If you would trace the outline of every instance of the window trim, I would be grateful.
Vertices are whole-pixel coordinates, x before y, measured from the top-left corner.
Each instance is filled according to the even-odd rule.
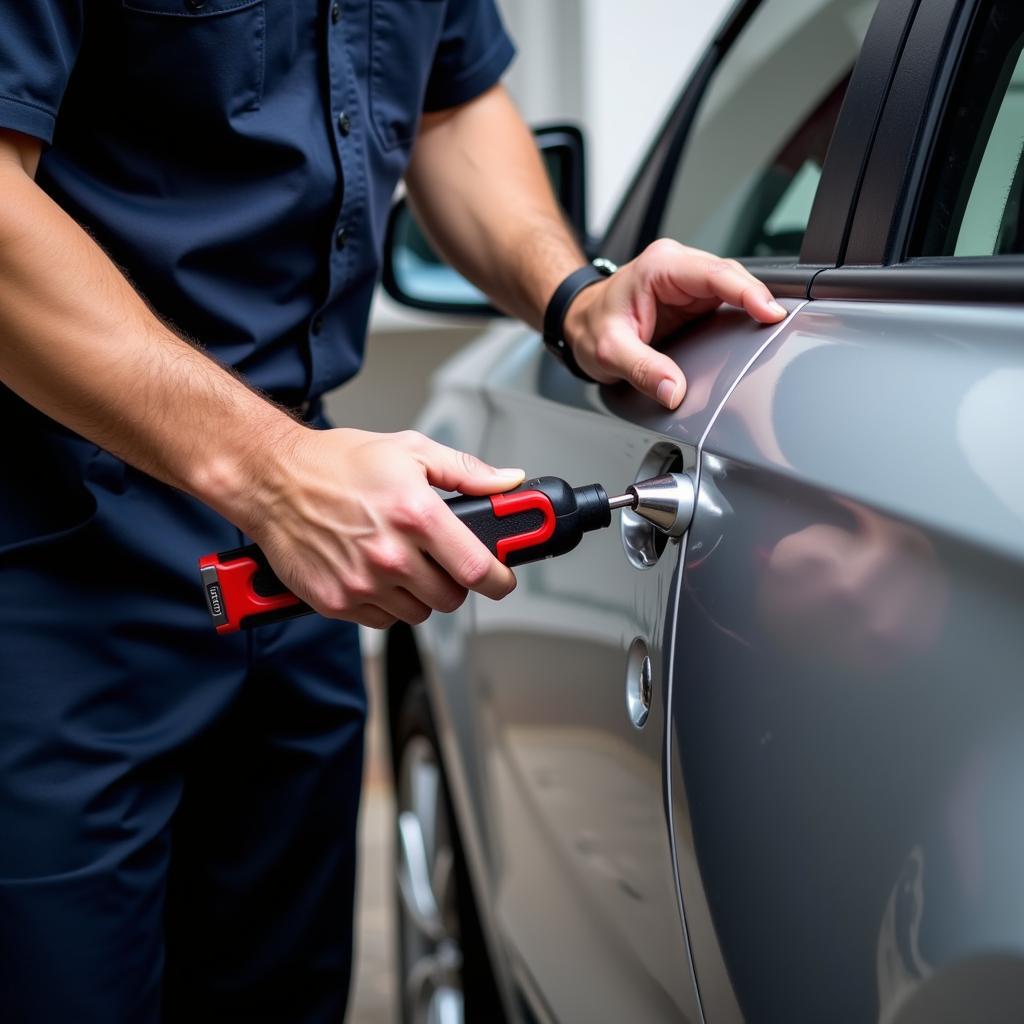
[[[812,281],[810,299],[861,300],[1016,305],[1024,304],[1024,254],[981,256],[904,256],[913,234],[923,192],[967,42],[983,0],[927,0],[915,22],[892,93],[896,98],[887,104],[871,158],[868,178],[861,190],[844,264],[824,271]],[[916,88],[904,88],[902,83],[916,79]],[[915,101],[908,104],[908,90]]]
[[[850,82],[828,150],[800,254],[801,263],[836,266],[842,261],[871,150],[920,0],[880,0],[851,75]]]
[[[902,254],[905,259],[917,256],[947,258],[955,254],[924,250],[927,243],[935,244],[935,230],[939,228],[945,242],[952,233],[959,239],[980,168],[992,138],[992,131],[1007,94],[1007,87],[1015,69],[1021,62],[1021,37],[1016,35],[1017,51],[1012,63],[1005,61],[998,68],[983,59],[983,53],[973,54],[967,48],[977,37],[986,3],[982,0],[975,9],[958,60],[956,72],[949,85],[921,180]],[[972,136],[967,152],[958,150],[961,166],[951,165],[949,159],[951,142],[948,133],[951,128],[957,133],[962,127],[963,117],[956,108],[963,81],[975,82],[979,61],[983,61],[981,74],[991,76],[993,80],[982,83],[986,89],[985,110],[980,121],[971,117]],[[933,206],[936,193],[944,195],[950,184],[949,175],[955,176],[956,203],[950,205],[947,223],[940,226],[933,220],[927,226],[923,223],[922,204]],[[1024,27],[1024,12],[1018,7],[1015,12],[1018,34]],[[936,157],[936,149],[941,150],[947,168],[944,175]],[[970,190],[964,188],[968,177],[972,180]],[[985,35],[990,38],[992,31],[986,28]],[[986,257],[999,254],[976,254]],[[954,117],[961,123],[953,125]],[[991,102],[998,96],[999,103]]]
[[[887,266],[902,262],[924,181],[968,34],[981,0],[929,0],[918,7],[891,84],[866,167],[842,263],[857,266]]]
[[[782,298],[807,299],[814,278],[828,267],[822,265],[811,265],[781,262],[775,257],[754,258],[742,258],[738,261],[772,291],[775,297]]]
[[[986,257],[916,257],[891,266],[846,266],[824,270],[812,283],[810,297],[814,299],[944,302],[1013,305],[1024,304],[1024,254]]]

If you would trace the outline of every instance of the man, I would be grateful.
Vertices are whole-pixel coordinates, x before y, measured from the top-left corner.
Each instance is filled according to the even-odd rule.
[[[6,443],[0,502],[0,1017],[17,1022],[328,1021],[343,1015],[350,966],[354,849],[364,707],[355,623],[379,627],[457,608],[471,589],[497,600],[514,588],[514,577],[446,509],[433,487],[483,494],[517,485],[521,470],[492,468],[410,432],[393,436],[324,428],[318,397],[357,372],[389,198],[402,173],[424,222],[443,253],[508,311],[537,326],[558,284],[585,261],[558,213],[530,136],[498,82],[514,51],[489,0],[7,0],[0,30],[0,408]],[[766,323],[784,316],[765,288],[736,265],[661,242],[611,277],[584,290],[557,319],[579,367],[603,383],[622,378],[671,409],[686,387],[676,364],[647,346],[657,331],[729,300]],[[250,539],[260,543],[283,580],[321,614],[234,637],[214,635],[196,581],[196,556]]]

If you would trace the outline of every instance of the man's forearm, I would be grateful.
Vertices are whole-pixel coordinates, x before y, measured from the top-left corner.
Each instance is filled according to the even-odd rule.
[[[444,257],[492,298],[500,308],[539,328],[547,302],[560,281],[584,262],[582,251],[565,222],[552,192],[532,135],[502,87],[498,86],[455,110],[425,116],[406,177],[411,201],[421,224]]]
[[[505,92],[497,86],[466,105],[425,117],[406,178],[417,217],[442,255],[505,310],[540,328],[545,308],[560,281],[582,264],[584,257],[560,215],[531,136]],[[650,245],[612,276],[586,289],[574,300],[563,320],[564,337],[578,366],[593,379],[606,384],[622,379],[668,408],[676,408],[685,396],[686,382],[680,367],[652,344],[724,302],[744,307],[751,316],[764,323],[777,323],[785,314],[765,286],[738,263],[663,238]]]
[[[253,392],[244,383],[163,325],[93,240],[34,184],[23,161],[12,160],[9,149],[0,162],[0,378],[11,390],[53,418],[153,476],[193,494],[247,529],[246,515],[273,497],[257,493],[264,484],[255,464],[257,453],[263,471],[271,452],[294,431],[303,429],[286,414]]]

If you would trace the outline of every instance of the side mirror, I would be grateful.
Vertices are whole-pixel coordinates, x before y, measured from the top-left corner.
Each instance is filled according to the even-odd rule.
[[[383,287],[392,299],[406,306],[440,313],[491,316],[502,315],[491,306],[485,296],[436,254],[417,222],[404,196],[391,208],[384,246]],[[585,179],[584,146],[581,132],[575,126],[554,126],[537,129],[534,135],[555,194],[558,198],[567,221],[583,245],[587,244],[585,225]]]

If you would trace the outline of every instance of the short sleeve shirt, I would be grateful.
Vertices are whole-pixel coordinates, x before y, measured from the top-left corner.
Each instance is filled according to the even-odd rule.
[[[379,275],[382,241],[392,194],[406,166],[422,112],[447,108],[474,98],[498,81],[515,53],[492,0],[5,0],[0,8],[0,125],[49,142],[36,179],[55,200],[90,231],[161,316],[288,405],[319,395],[352,376],[359,367],[372,292]]]

